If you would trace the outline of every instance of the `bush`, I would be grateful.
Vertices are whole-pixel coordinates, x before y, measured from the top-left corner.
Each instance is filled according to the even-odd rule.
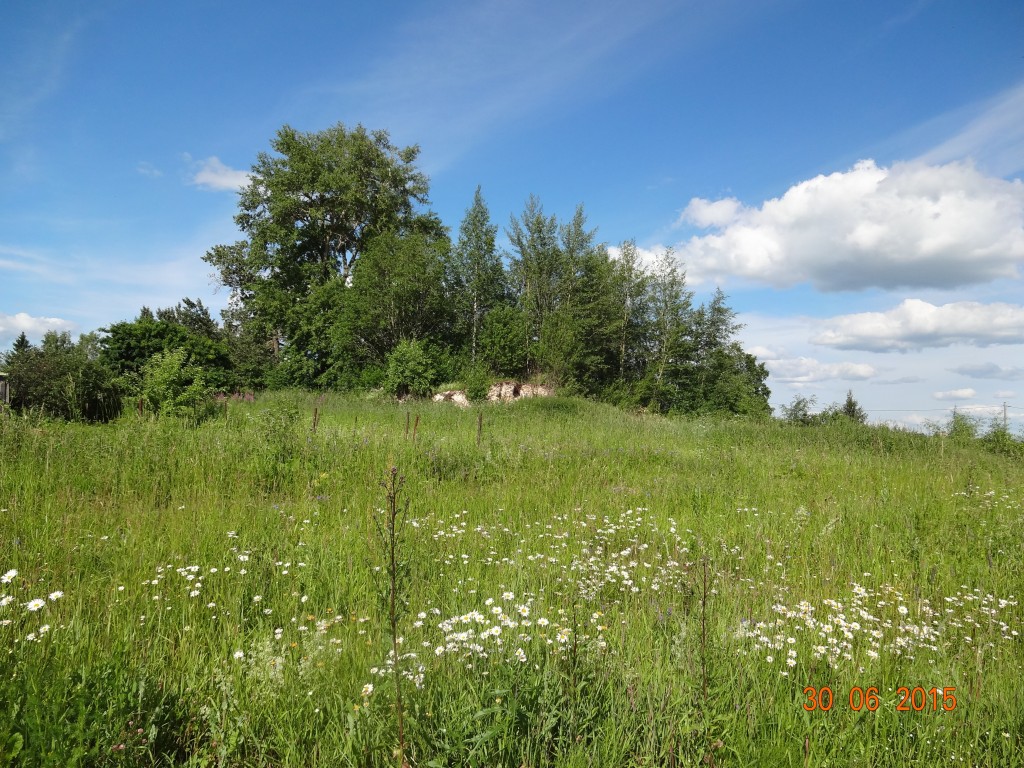
[[[486,399],[490,388],[491,380],[488,370],[483,366],[478,364],[467,366],[462,376],[463,384],[467,398],[471,401],[482,401]]]
[[[142,397],[149,408],[158,415],[180,417],[201,421],[214,411],[213,388],[208,385],[203,367],[188,362],[186,349],[180,348],[157,353],[146,362],[142,370]]]
[[[435,376],[432,362],[422,343],[418,341],[402,340],[389,356],[386,376],[384,382],[384,390],[398,397],[404,397],[409,395],[425,397],[430,395]]]
[[[782,416],[783,420],[788,422],[807,426],[816,422],[816,415],[811,413],[811,409],[816,405],[816,399],[814,396],[808,397],[803,397],[796,394],[790,404],[781,406]]]

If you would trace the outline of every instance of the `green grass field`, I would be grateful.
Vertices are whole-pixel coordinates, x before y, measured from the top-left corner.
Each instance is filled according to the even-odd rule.
[[[681,420],[631,415],[602,405],[556,398],[465,410],[427,403],[397,405],[364,399],[279,393],[251,403],[230,403],[219,417],[196,427],[129,417],[102,427],[0,418],[0,646],[7,652],[0,692],[0,765],[379,766],[400,764],[395,681],[401,682],[404,756],[411,766],[791,766],[1024,765],[1024,621],[1024,469],[1021,460],[966,442],[854,425],[802,428],[776,422]],[[404,477],[409,510],[398,544],[399,642],[390,636],[388,597],[392,578],[377,530],[387,505],[382,483],[392,466]]]

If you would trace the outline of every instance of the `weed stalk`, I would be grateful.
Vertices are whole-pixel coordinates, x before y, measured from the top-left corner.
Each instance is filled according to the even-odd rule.
[[[405,563],[399,560],[399,548],[409,505],[408,496],[401,504],[399,500],[405,481],[404,476],[400,476],[397,467],[392,467],[381,485],[385,491],[386,508],[373,519],[385,553],[388,584],[387,603],[388,625],[391,641],[392,669],[395,688],[395,706],[398,742],[398,765],[402,768],[408,765],[405,759],[406,749],[404,727],[404,715],[399,651],[400,639],[398,625],[405,605],[404,592],[408,585],[408,571]]]

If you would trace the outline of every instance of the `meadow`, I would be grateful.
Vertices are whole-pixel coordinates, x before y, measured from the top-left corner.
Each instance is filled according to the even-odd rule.
[[[561,397],[460,409],[446,403],[386,403],[366,398],[282,393],[226,404],[216,417],[197,426],[130,415],[102,427],[0,417],[0,653],[0,765],[37,766],[528,766],[1024,766],[1024,467],[1020,459],[962,440],[848,424],[802,427],[770,420],[669,419]]]

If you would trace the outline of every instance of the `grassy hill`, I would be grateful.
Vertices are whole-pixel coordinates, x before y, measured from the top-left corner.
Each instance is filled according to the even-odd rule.
[[[677,420],[635,415],[584,401],[553,398],[460,410],[449,405],[281,394],[227,405],[220,417],[196,427],[129,417],[101,427],[0,419],[0,603],[0,649],[7,649],[7,673],[0,682],[0,764],[259,766],[397,765],[396,676],[401,686],[404,754],[411,766],[670,765],[1024,765],[1024,624],[1019,600],[1024,582],[1024,466],[1019,458],[986,450],[982,444],[849,424],[804,428],[776,422]],[[393,466],[404,479],[396,508],[409,504],[393,574],[378,533],[388,504],[382,483]],[[390,633],[390,584],[398,587],[397,643]]]

